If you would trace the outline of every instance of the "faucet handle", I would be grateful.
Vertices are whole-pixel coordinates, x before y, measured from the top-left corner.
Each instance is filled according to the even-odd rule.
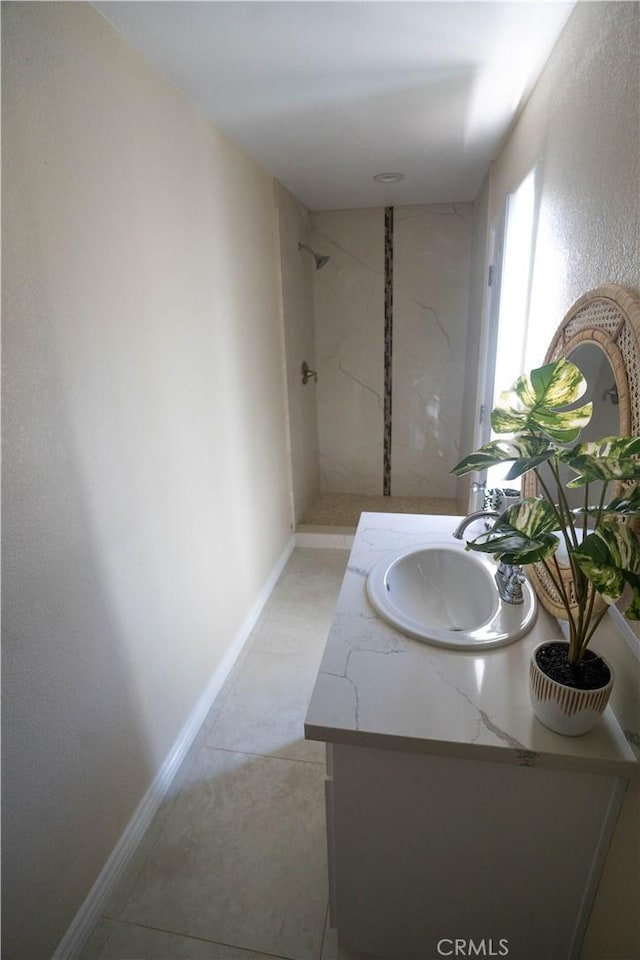
[[[505,563],[500,561],[495,578],[501,598],[507,603],[517,605],[523,603],[524,599],[522,589],[522,585],[525,581],[524,575],[520,566]]]

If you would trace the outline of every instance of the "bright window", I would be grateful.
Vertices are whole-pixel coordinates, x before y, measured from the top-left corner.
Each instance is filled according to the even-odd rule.
[[[504,250],[500,292],[493,403],[494,407],[500,393],[509,387],[524,370],[529,304],[535,205],[535,170],[531,172],[515,192],[507,197]],[[487,488],[505,486],[504,477],[510,467],[498,466],[488,469]],[[505,483],[510,487],[519,488],[519,480]]]

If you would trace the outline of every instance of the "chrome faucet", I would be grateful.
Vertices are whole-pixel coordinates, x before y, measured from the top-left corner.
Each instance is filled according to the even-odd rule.
[[[505,563],[501,560],[495,575],[496,582],[500,596],[507,603],[517,605],[523,603],[524,599],[522,589],[522,585],[525,579],[520,566]]]
[[[462,540],[464,532],[471,523],[483,518],[490,519],[497,519],[500,515],[497,511],[491,510],[481,510],[472,513],[466,517],[462,521],[453,533],[454,539]],[[486,531],[490,530],[490,524],[486,522],[485,527]]]
[[[525,579],[520,566],[504,563],[501,559],[495,574],[495,579],[500,597],[507,603],[515,605],[522,604],[524,600],[522,589],[522,584]],[[497,519],[500,515],[497,511],[489,510],[481,510],[470,514],[460,523],[453,533],[455,539],[462,540],[464,532],[471,523],[484,518],[486,531],[489,532],[491,528],[490,519]]]

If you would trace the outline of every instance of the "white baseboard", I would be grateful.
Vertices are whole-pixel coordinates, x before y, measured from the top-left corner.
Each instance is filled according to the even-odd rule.
[[[119,839],[75,917],[55,951],[52,960],[75,960],[98,921],[108,900],[124,873],[169,788],[172,781],[245,644],[259,616],[295,546],[295,537],[292,536],[262,588],[256,600],[211,678],[151,784]]]

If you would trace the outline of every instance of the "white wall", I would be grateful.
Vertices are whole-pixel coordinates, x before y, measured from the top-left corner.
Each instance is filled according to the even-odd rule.
[[[588,290],[610,281],[640,290],[640,141],[640,7],[637,3],[593,2],[578,3],[521,117],[491,170],[489,215],[492,220],[502,208],[507,193],[513,191],[536,163],[541,187],[539,217],[537,225],[530,322],[541,346],[529,351],[528,364],[540,363],[556,328],[572,303]],[[640,863],[637,826],[640,821],[640,791],[637,783],[629,788],[617,833],[606,864],[582,954],[584,960],[629,960],[640,957],[640,932],[637,919],[637,892],[640,887]],[[617,676],[614,706],[632,744],[639,745],[637,665],[612,624],[605,625],[594,642],[614,661]]]
[[[290,536],[281,321],[279,310],[273,187],[269,176],[221,136],[85,3],[8,3],[3,8],[4,418],[4,537],[3,776],[4,952],[12,960],[49,957],[254,603]]]
[[[513,191],[536,164],[539,213],[536,232],[530,322],[540,347],[529,352],[528,363],[540,362],[558,324],[571,304],[588,290],[608,281],[636,287],[640,284],[640,241],[638,227],[640,216],[640,153],[638,140],[640,123],[639,6],[633,2],[596,2],[578,3],[517,125],[495,163],[491,172],[490,221],[501,211],[506,194]]]

